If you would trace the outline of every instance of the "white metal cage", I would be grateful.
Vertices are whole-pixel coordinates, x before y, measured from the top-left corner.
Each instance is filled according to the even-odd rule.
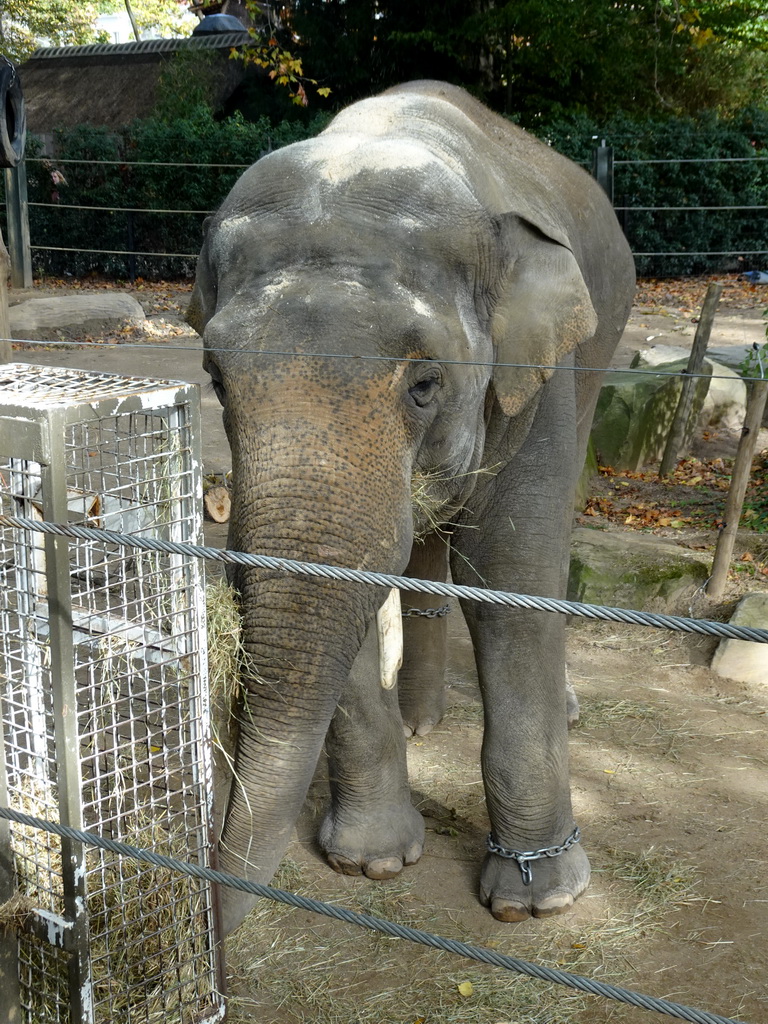
[[[95,540],[73,540],[5,526],[0,531],[0,805],[209,866],[214,848],[203,570],[198,560],[157,552],[138,552]],[[154,1024],[182,1024],[223,1019],[222,967],[218,958],[214,895],[209,884],[24,827],[0,821],[0,902],[13,891],[21,896],[20,933],[0,948],[0,1002],[27,1024]],[[10,363],[0,367],[0,510],[5,514],[184,542],[199,542],[202,529],[199,396],[194,385]]]

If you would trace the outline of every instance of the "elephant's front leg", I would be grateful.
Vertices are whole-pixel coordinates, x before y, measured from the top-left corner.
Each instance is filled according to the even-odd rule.
[[[482,769],[492,833],[481,876],[481,898],[498,920],[509,921],[564,912],[587,887],[590,875],[588,858],[575,839],[569,780],[564,617],[553,613],[513,610],[466,601],[462,604],[474,646],[485,712]],[[573,384],[568,373],[556,373],[545,389],[533,423],[521,447],[502,471],[474,494],[467,521],[470,528],[456,532],[451,567],[455,582],[552,597],[563,597],[567,581],[575,477],[578,472]],[[522,864],[510,854],[530,853],[543,854]],[[502,453],[505,439],[501,431],[494,439],[497,453]]]
[[[326,742],[329,759],[331,807],[320,829],[319,842],[334,870],[346,874],[364,874],[373,879],[392,878],[405,866],[417,862],[423,852],[424,824],[422,816],[412,805],[407,775],[405,737],[395,689],[385,690],[380,686],[377,633],[375,621],[368,632],[334,716]]]
[[[543,856],[524,864],[502,853],[537,852],[567,846],[573,840],[575,824],[571,804],[568,771],[567,724],[564,666],[564,621],[560,615],[476,607],[464,609],[474,641],[485,710],[485,726],[482,755],[483,776],[495,852],[488,852],[481,873],[480,898],[496,918],[503,921],[520,921],[531,915],[539,917],[565,912],[588,885],[590,874],[588,859],[580,845],[574,844],[555,857]]]

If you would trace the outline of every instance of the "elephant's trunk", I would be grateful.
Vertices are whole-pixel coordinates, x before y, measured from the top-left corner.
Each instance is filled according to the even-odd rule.
[[[246,659],[232,787],[220,844],[222,869],[265,883],[270,880],[285,849],[308,788],[334,711],[368,628],[386,593],[383,588],[300,577],[271,571],[239,568],[234,578],[241,595]],[[410,541],[409,495],[404,462],[385,459],[363,479],[351,458],[360,443],[350,428],[329,450],[328,435],[293,418],[259,434],[258,459],[248,458],[239,440],[245,435],[230,431],[235,467],[235,488],[230,546],[236,549],[315,562],[399,572],[406,566]],[[223,896],[225,930],[235,928],[249,908],[242,894],[228,889]],[[254,434],[245,434],[250,449]]]

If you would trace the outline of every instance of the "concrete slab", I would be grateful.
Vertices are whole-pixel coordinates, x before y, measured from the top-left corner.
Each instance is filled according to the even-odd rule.
[[[673,346],[690,352],[696,328],[690,317],[684,317],[675,309],[650,313],[636,307],[631,314],[611,365],[620,368],[628,367],[636,352],[649,346]],[[708,354],[727,365],[732,365],[729,360],[722,358],[722,351],[744,352],[755,342],[761,344],[765,342],[765,322],[762,317],[762,308],[740,311],[717,311],[708,348]],[[768,302],[768,287],[765,295]]]

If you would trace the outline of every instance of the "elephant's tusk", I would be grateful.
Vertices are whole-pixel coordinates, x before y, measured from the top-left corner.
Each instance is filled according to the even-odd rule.
[[[398,589],[392,589],[377,613],[377,625],[380,679],[381,685],[384,689],[391,689],[396,685],[398,671],[403,662],[403,638],[400,593]]]

